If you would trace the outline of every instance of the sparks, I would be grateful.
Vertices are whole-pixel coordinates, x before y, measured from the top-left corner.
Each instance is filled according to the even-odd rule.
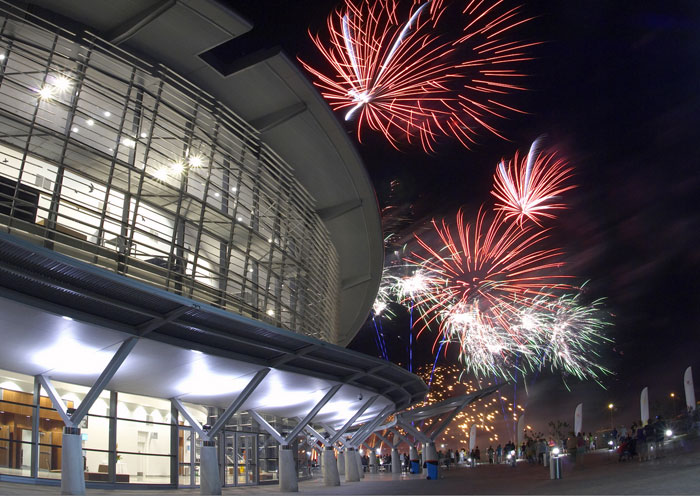
[[[515,82],[525,76],[517,70],[518,64],[529,59],[527,49],[538,44],[507,40],[512,29],[531,19],[520,19],[520,6],[502,12],[501,2],[471,2],[459,13],[454,4],[438,0],[414,1],[402,0],[347,0],[327,19],[327,33],[311,35],[312,41],[332,69],[328,74],[300,60],[333,109],[344,112],[345,121],[355,120],[359,140],[364,127],[380,133],[397,149],[401,143],[418,144],[427,152],[433,151],[436,140],[444,135],[455,138],[467,148],[471,145],[476,134],[482,129],[501,136],[491,122],[516,109],[505,103],[507,95],[526,88]],[[450,33],[447,19],[457,15],[464,29],[461,34]]]
[[[544,153],[539,150],[540,138],[533,142],[527,156],[521,157],[516,153],[512,161],[501,160],[494,176],[494,188],[491,193],[496,199],[496,209],[505,213],[507,219],[516,220],[521,226],[527,218],[540,226],[543,218],[555,218],[553,211],[567,207],[558,200],[561,194],[577,186],[567,183],[571,177],[573,169],[569,167],[566,161],[553,153]]]

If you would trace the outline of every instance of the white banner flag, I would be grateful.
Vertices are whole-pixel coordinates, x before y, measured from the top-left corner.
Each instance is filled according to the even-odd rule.
[[[476,424],[475,424],[471,426],[469,437],[469,442],[470,452],[475,449],[476,443]]]
[[[582,432],[582,403],[579,403],[576,408],[575,410],[574,419],[574,431],[576,435]]]
[[[648,387],[644,387],[641,393],[640,400],[641,418],[641,422],[642,426],[646,426],[649,421],[649,412],[648,391]]]
[[[524,439],[525,423],[525,415],[521,415],[518,421],[517,434],[517,444],[518,446],[522,445]]]
[[[689,366],[685,372],[684,378],[684,382],[686,402],[686,406],[690,409],[694,410],[696,407],[696,402],[695,395],[694,386],[691,367]]]

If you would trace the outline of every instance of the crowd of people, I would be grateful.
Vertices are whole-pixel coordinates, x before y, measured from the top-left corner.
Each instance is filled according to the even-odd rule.
[[[495,447],[489,444],[482,461],[482,453],[478,446],[471,450],[462,449],[438,451],[439,465],[448,470],[459,464],[477,465],[482,463],[495,464],[505,463],[521,458],[532,464],[546,464],[554,448],[558,448],[561,454],[567,454],[571,462],[575,464],[582,463],[587,452],[606,447],[617,452],[619,462],[636,459],[643,461],[663,456],[665,439],[668,435],[668,424],[661,416],[657,416],[654,420],[643,426],[634,423],[628,428],[614,429],[607,434],[596,436],[592,433],[572,432],[564,439],[557,441],[540,437],[527,437],[519,447],[511,441],[503,445],[499,444]],[[700,429],[700,409],[688,412],[687,419],[679,417],[675,422],[686,420],[691,429]],[[392,459],[390,453],[377,457],[378,468],[391,471]],[[411,462],[408,452],[401,455],[401,471],[409,471]],[[366,454],[361,458],[365,471],[369,471],[370,457]]]

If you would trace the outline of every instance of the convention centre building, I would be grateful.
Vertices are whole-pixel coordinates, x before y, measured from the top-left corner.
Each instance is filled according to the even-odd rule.
[[[315,450],[349,453],[381,425],[391,424],[393,414],[423,399],[427,388],[420,378],[393,364],[345,348],[367,318],[381,278],[383,259],[382,231],[375,194],[359,155],[339,122],[293,60],[279,50],[262,47],[217,65],[210,50],[252,30],[252,24],[216,0],[32,0],[10,3],[0,0],[0,449],[0,481],[61,485],[64,494],[82,494],[87,487],[203,488],[203,492],[220,493],[220,487],[279,482],[288,491],[306,474]]]

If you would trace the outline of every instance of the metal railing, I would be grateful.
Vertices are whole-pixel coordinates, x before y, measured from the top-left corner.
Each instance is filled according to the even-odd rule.
[[[338,259],[326,228],[314,210],[314,201],[293,175],[292,169],[262,141],[258,132],[215,99],[162,66],[154,67],[89,33],[78,37],[0,2],[0,222],[8,231],[60,252],[171,291],[285,328],[328,341],[337,327]]]

